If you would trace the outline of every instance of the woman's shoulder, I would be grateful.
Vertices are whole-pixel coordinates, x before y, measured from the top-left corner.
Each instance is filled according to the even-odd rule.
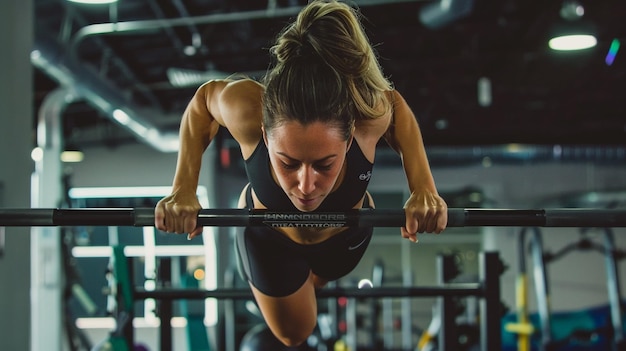
[[[381,98],[375,108],[376,112],[376,116],[371,118],[357,118],[356,123],[356,128],[361,129],[367,133],[380,134],[379,137],[386,130],[392,118],[393,113],[394,95],[394,91],[386,91],[382,94]]]
[[[228,79],[224,80],[228,83],[228,86],[233,87],[237,87],[241,89],[257,90],[263,91],[264,87],[260,82],[251,78],[244,78],[234,79],[230,78],[232,79]]]
[[[227,82],[222,91],[219,98],[220,111],[226,127],[237,141],[240,145],[244,154],[249,154],[254,148],[261,137],[262,105],[262,95],[265,88],[259,83],[250,79],[241,79]]]
[[[239,79],[235,80],[224,80],[224,87],[221,95],[225,98],[239,100],[243,99],[252,100],[256,100],[261,101],[262,95],[264,90],[264,86],[260,83],[254,80],[250,79]]]
[[[263,86],[259,83],[250,79],[241,79],[239,80],[213,80],[205,83],[206,89],[213,91],[208,94],[214,96],[215,100],[208,103],[217,105],[219,111],[224,117],[233,119],[239,121],[241,117],[248,118],[262,115],[262,102]]]

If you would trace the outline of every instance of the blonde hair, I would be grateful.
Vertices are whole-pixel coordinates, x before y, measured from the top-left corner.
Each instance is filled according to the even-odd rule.
[[[296,120],[305,125],[314,121],[319,121],[337,124],[345,133],[347,139],[351,135],[355,120],[377,118],[391,109],[384,92],[392,89],[391,83],[385,78],[374,51],[363,29],[358,11],[344,3],[332,0],[314,0],[301,10],[295,21],[282,30],[270,52],[274,60],[274,66],[268,73],[265,80],[266,89],[264,95],[264,126],[267,131],[283,121]]]

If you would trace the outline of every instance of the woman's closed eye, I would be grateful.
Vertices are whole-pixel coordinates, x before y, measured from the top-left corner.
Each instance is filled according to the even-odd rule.
[[[332,169],[333,164],[331,163],[329,164],[323,164],[315,165],[314,168],[320,171],[327,171],[331,169]]]
[[[285,169],[290,170],[294,170],[299,168],[300,166],[300,164],[298,163],[291,163],[281,162],[281,166]]]
[[[287,170],[294,170],[298,169],[301,165],[301,163],[293,163],[281,162],[282,169],[283,168]],[[333,165],[332,163],[328,164],[316,164],[313,166],[316,170],[321,171],[328,171],[332,169]]]

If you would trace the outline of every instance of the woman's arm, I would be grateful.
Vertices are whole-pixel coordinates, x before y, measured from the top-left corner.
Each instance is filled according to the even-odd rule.
[[[402,96],[394,90],[391,94],[393,105],[393,116],[389,127],[384,137],[391,147],[398,152],[401,158],[411,194],[405,205],[407,216],[406,226],[402,230],[402,236],[412,241],[417,242],[416,232],[432,232],[439,233],[444,230],[447,224],[447,206],[444,200],[439,196],[429,165],[420,129],[415,116]]]
[[[201,207],[196,195],[203,153],[215,136],[220,126],[226,127],[243,148],[249,147],[254,139],[259,140],[261,133],[260,125],[261,121],[260,99],[262,88],[258,83],[247,80],[233,82],[222,80],[217,80],[206,83],[199,88],[189,103],[182,117],[179,134],[180,138],[180,145],[171,194],[159,201],[155,209],[155,225],[159,230],[178,233],[189,233],[190,238],[201,233],[202,228],[197,227],[197,214]]]

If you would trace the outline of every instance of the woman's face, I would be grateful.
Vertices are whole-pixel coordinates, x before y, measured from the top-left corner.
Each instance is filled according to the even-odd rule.
[[[344,163],[349,142],[345,140],[337,127],[321,122],[315,122],[305,126],[296,121],[289,121],[273,129],[266,137],[266,142],[271,163],[278,182],[296,208],[301,211],[313,211],[318,207],[334,187]]]

